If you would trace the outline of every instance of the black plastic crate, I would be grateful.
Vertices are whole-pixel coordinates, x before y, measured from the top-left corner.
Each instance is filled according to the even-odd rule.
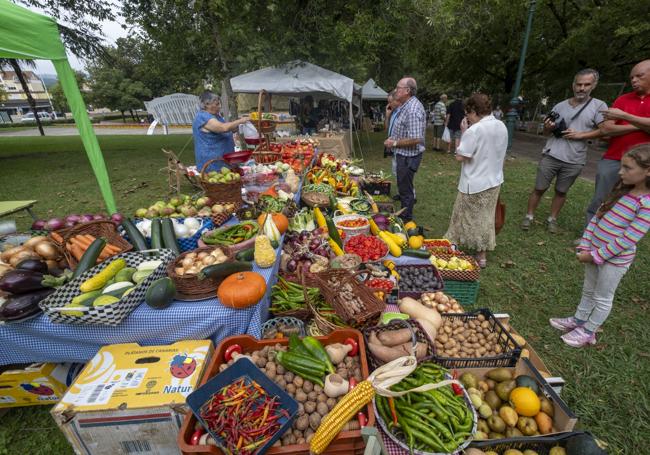
[[[485,451],[490,450],[498,453],[502,453],[509,449],[515,449],[522,452],[525,450],[534,450],[540,455],[548,455],[553,447],[559,446],[564,448],[571,439],[580,435],[586,434],[592,436],[589,432],[578,431],[545,436],[512,438],[505,442],[498,440],[483,441],[475,440],[470,443],[470,447],[480,448]]]
[[[443,319],[460,319],[464,321],[478,318],[479,315],[483,315],[490,325],[490,330],[496,333],[499,345],[502,347],[502,353],[496,356],[486,357],[463,358],[461,357],[456,358],[444,357],[438,353],[434,354],[433,360],[440,365],[449,368],[482,368],[513,367],[515,366],[521,354],[521,349],[509,333],[495,317],[493,313],[488,309],[479,309],[470,313],[444,313],[441,315]]]
[[[420,298],[421,294],[425,293],[441,291],[444,289],[444,281],[441,276],[440,273],[436,267],[430,264],[409,264],[407,265],[397,265],[396,270],[398,274],[402,275],[402,271],[406,268],[424,268],[433,269],[434,274],[439,282],[439,286],[434,289],[423,289],[416,291],[403,291],[400,286],[401,278],[399,283],[398,281],[398,299],[401,299],[405,297],[410,297],[416,299]]]
[[[367,192],[371,195],[390,195],[391,183],[390,181],[362,181],[362,189]]]

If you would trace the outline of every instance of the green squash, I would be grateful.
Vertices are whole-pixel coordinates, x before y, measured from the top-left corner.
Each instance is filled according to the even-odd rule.
[[[518,387],[527,387],[533,390],[537,394],[541,393],[540,392],[539,386],[536,380],[530,376],[526,375],[521,375],[516,378],[516,383]]]
[[[176,292],[174,282],[168,277],[163,277],[153,282],[147,290],[145,297],[145,302],[151,307],[157,309],[163,309],[169,306],[174,299]]]
[[[583,433],[584,434],[579,434],[569,439],[566,445],[566,451],[568,455],[605,455],[608,453],[598,445],[595,439],[591,434]]]

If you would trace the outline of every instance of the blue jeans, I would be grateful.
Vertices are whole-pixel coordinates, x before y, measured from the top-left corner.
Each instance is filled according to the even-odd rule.
[[[399,154],[396,154],[396,177],[399,195],[400,197],[401,207],[407,209],[399,216],[404,220],[412,220],[413,214],[413,207],[415,203],[415,197],[413,181],[422,159],[423,153],[410,157]]]

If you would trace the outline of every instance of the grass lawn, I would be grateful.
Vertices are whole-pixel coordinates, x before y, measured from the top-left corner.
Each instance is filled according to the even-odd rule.
[[[482,275],[478,305],[511,314],[512,324],[535,348],[553,373],[568,381],[562,396],[579,417],[579,427],[589,430],[610,444],[610,454],[648,453],[650,438],[647,430],[650,419],[650,351],[643,342],[646,329],[643,319],[650,307],[650,294],[647,283],[650,270],[650,242],[647,238],[641,244],[636,261],[619,286],[613,311],[598,339],[596,347],[578,350],[565,346],[547,322],[549,317],[572,315],[580,297],[583,275],[582,267],[575,259],[571,242],[581,233],[584,210],[591,196],[593,184],[580,179],[573,188],[560,220],[562,232],[550,236],[539,221],[525,234],[518,227],[535,174],[535,165],[525,160],[513,159],[506,162],[506,182],[502,190],[502,198],[507,204],[507,223],[497,239],[497,249],[488,255],[489,265]],[[104,210],[99,192],[78,137],[0,138],[0,193],[3,199],[39,199],[35,211],[43,217]],[[178,152],[187,142],[190,136],[173,135],[169,136],[100,136],[99,140],[105,155],[119,210],[128,213],[141,206],[146,206],[167,195],[166,175],[160,171],[166,164],[160,147],[169,147]],[[432,238],[445,233],[455,197],[459,166],[450,156],[428,152],[416,177],[417,204],[415,208],[415,221],[430,228]],[[2,418],[0,426],[0,453],[61,454],[72,452],[44,407],[14,409]],[[365,168],[390,171],[390,160],[382,158],[382,134],[361,137],[364,146]],[[548,212],[551,199],[547,196],[539,209],[538,220],[543,220]],[[180,157],[186,163],[194,161],[191,142]],[[23,229],[32,222],[25,217],[18,220]]]

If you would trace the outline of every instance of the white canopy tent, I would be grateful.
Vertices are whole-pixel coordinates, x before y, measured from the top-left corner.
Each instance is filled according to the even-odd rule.
[[[353,79],[310,63],[298,60],[275,66],[265,68],[237,76],[229,79],[234,93],[257,93],[264,89],[271,94],[285,95],[315,93],[324,93],[345,100],[349,103],[349,120],[351,130],[354,123],[352,109],[355,86]],[[352,150],[353,152],[352,134],[350,134]]]
[[[362,100],[377,100],[386,101],[388,93],[378,86],[376,82],[371,78],[362,86],[361,93]]]

